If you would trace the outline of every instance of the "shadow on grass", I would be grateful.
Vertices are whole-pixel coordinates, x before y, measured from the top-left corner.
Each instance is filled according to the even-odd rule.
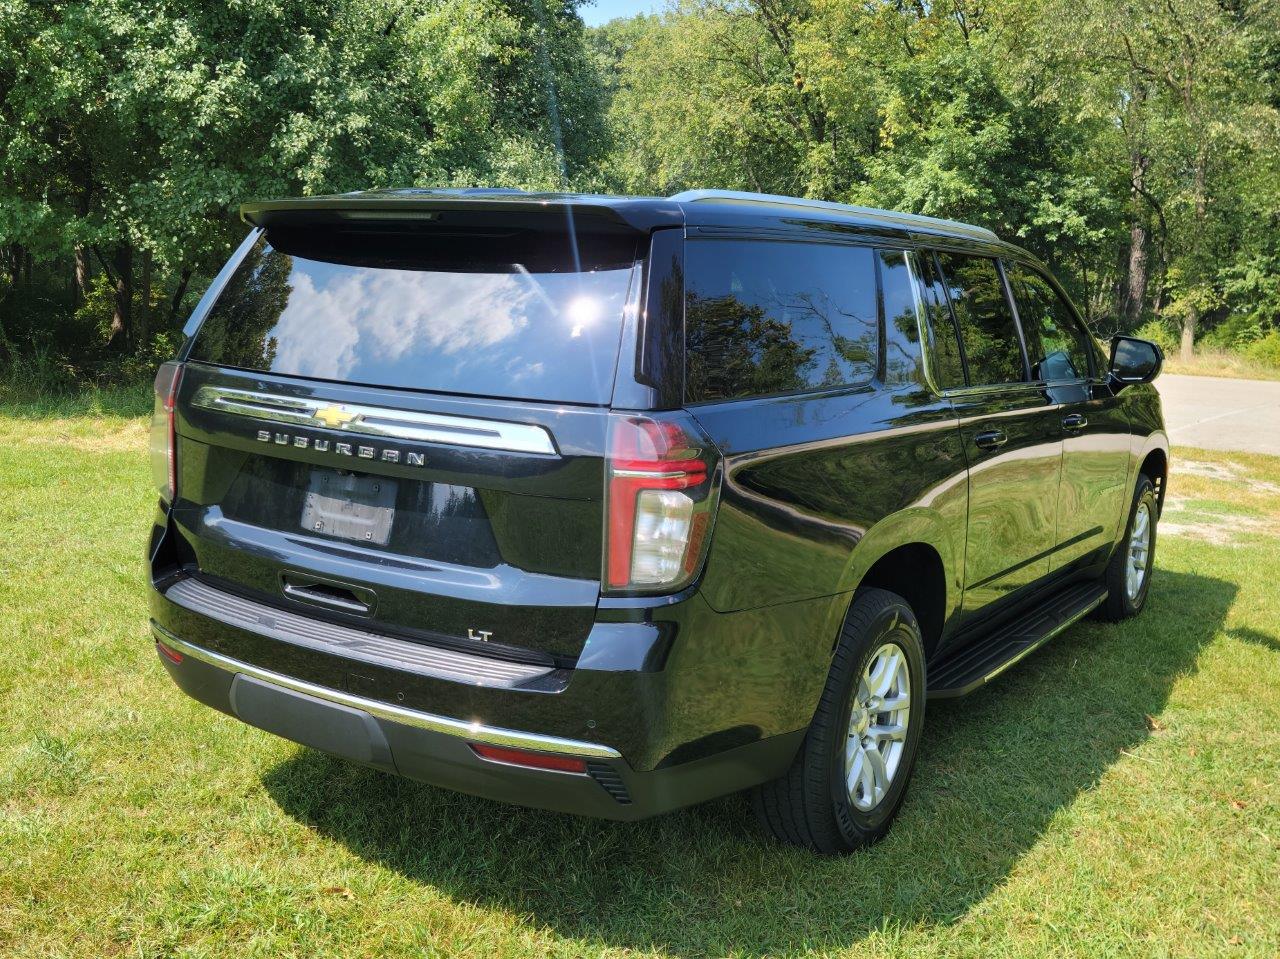
[[[1233,639],[1259,646],[1280,653],[1280,638],[1256,629],[1248,627],[1231,627],[1226,630],[1226,634]]]
[[[953,704],[931,704],[922,752],[907,803],[889,836],[877,846],[844,859],[827,859],[766,841],[740,796],[635,824],[613,824],[500,805],[371,772],[305,749],[267,773],[266,787],[286,813],[349,847],[356,854],[465,903],[511,915],[579,942],[690,955],[738,953],[757,957],[796,946],[824,950],[851,946],[875,929],[951,924],[988,896],[1038,840],[1057,813],[1098,782],[1110,765],[1148,736],[1146,716],[1160,713],[1177,678],[1194,669],[1201,649],[1220,628],[1237,590],[1225,581],[1162,570],[1155,579],[1149,608],[1140,619],[1117,625],[1083,622],[983,691]]]

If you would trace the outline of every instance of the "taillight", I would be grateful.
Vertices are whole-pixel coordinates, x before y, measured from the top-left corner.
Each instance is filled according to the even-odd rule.
[[[154,384],[155,401],[151,433],[151,456],[153,479],[162,498],[167,502],[171,502],[176,494],[176,400],[182,377],[183,365],[176,362],[166,362],[159,367]]]
[[[678,589],[694,578],[703,560],[715,503],[715,467],[719,456],[689,417],[679,414],[660,418],[615,413],[611,418],[607,470],[607,497],[605,567],[604,585],[607,590],[651,592]]]

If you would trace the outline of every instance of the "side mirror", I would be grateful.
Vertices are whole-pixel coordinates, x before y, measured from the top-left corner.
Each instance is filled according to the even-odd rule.
[[[1113,384],[1117,390],[1129,385],[1148,383],[1155,379],[1161,371],[1164,359],[1163,353],[1159,346],[1153,342],[1133,337],[1117,335],[1111,339],[1111,354],[1109,372]]]

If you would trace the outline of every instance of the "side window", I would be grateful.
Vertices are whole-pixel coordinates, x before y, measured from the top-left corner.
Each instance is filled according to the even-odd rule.
[[[881,250],[876,252],[880,259],[880,266],[885,325],[885,382],[889,385],[898,385],[915,381],[919,359],[920,324],[918,314],[918,295],[909,254],[901,250]]]
[[[970,386],[1016,383],[1024,381],[1023,358],[1015,320],[1007,300],[995,260],[987,257],[939,251],[938,258],[960,335]]]
[[[1088,341],[1069,307],[1045,277],[1022,264],[1013,264],[1010,269],[1010,279],[1024,332],[1033,379],[1047,381],[1086,379],[1090,374]]]
[[[693,240],[686,246],[686,400],[692,402],[748,397],[857,384],[870,380],[878,369],[879,321],[873,249],[814,243],[747,240]]]
[[[951,315],[944,287],[932,251],[922,250],[916,256],[922,272],[922,282],[931,330],[931,368],[936,385],[944,390],[966,386],[966,381],[958,337]]]

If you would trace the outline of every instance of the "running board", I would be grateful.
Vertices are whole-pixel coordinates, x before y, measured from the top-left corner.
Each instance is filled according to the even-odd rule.
[[[1096,582],[1087,582],[1070,587],[1013,621],[1002,626],[989,635],[952,653],[928,668],[928,698],[933,699],[953,698],[966,695],[994,678],[1101,605],[1108,596],[1106,586]]]

